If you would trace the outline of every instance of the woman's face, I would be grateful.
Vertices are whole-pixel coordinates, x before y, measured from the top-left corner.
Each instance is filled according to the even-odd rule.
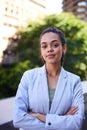
[[[66,45],[62,46],[62,45],[61,41],[59,37],[56,33],[51,32],[47,32],[49,33],[46,33],[42,36],[40,41],[41,51],[41,55],[46,63],[55,64],[57,64],[55,63],[61,64],[61,61],[62,53],[65,53],[66,49]]]

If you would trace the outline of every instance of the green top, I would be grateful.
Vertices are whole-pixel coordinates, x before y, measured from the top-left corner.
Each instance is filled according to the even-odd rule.
[[[49,105],[51,109],[51,107],[52,101],[54,96],[55,90],[55,88],[50,88],[48,89],[49,91]]]

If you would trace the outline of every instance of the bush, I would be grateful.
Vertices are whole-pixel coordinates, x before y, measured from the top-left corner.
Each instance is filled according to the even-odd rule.
[[[1,66],[0,67],[0,81],[1,79],[0,84],[0,98],[10,97],[15,95],[16,93],[16,91],[18,87],[18,85],[22,76],[24,72],[25,71],[30,69],[34,67],[33,66],[31,62],[26,60],[27,61],[17,63],[17,64],[12,65],[14,66],[9,66],[5,68]]]

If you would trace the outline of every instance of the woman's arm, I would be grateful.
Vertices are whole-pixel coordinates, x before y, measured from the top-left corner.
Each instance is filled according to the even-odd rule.
[[[29,75],[28,76],[26,72],[23,76],[19,85],[15,99],[14,108],[14,115],[13,122],[14,126],[18,128],[22,128],[28,130],[39,130],[40,128],[44,128],[45,126],[45,124],[43,122],[36,118],[32,116],[27,112],[29,107],[29,101],[28,90],[29,80],[26,78],[30,76]]]
[[[42,122],[46,122],[46,115],[39,113],[29,112],[30,115],[42,121]],[[78,113],[78,107],[74,106],[75,107],[72,107],[69,109],[65,115],[74,115],[77,111]]]
[[[38,113],[32,113],[32,112],[29,114],[39,119],[40,120],[45,123],[45,127],[50,130],[52,129],[57,130],[57,129],[66,130],[80,130],[84,116],[84,99],[83,97],[82,86],[80,81],[79,78],[75,84],[74,89],[73,99],[72,106],[74,106],[70,108],[65,115],[60,115],[48,113],[49,114],[45,115]]]
[[[70,92],[72,93],[73,92],[72,106],[76,106],[78,107],[78,111],[73,115],[66,115],[68,114],[64,115],[60,115],[48,113],[46,117],[46,122],[45,127],[48,129],[54,129],[69,130],[80,130],[82,126],[82,124],[84,117],[84,100],[83,96],[82,85],[80,79],[81,78],[75,77],[77,78],[72,78],[74,79],[70,82],[72,82],[73,89],[74,90]],[[69,112],[70,114],[70,111]]]

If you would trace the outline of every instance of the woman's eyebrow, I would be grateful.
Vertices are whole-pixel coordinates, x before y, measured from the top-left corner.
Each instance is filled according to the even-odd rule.
[[[46,44],[48,42],[39,42],[42,44]]]
[[[58,43],[58,40],[53,40],[50,42],[56,42],[57,41]]]
[[[57,41],[58,43],[58,40],[53,40],[49,42],[52,43]],[[41,44],[46,44],[48,42],[41,42]]]

